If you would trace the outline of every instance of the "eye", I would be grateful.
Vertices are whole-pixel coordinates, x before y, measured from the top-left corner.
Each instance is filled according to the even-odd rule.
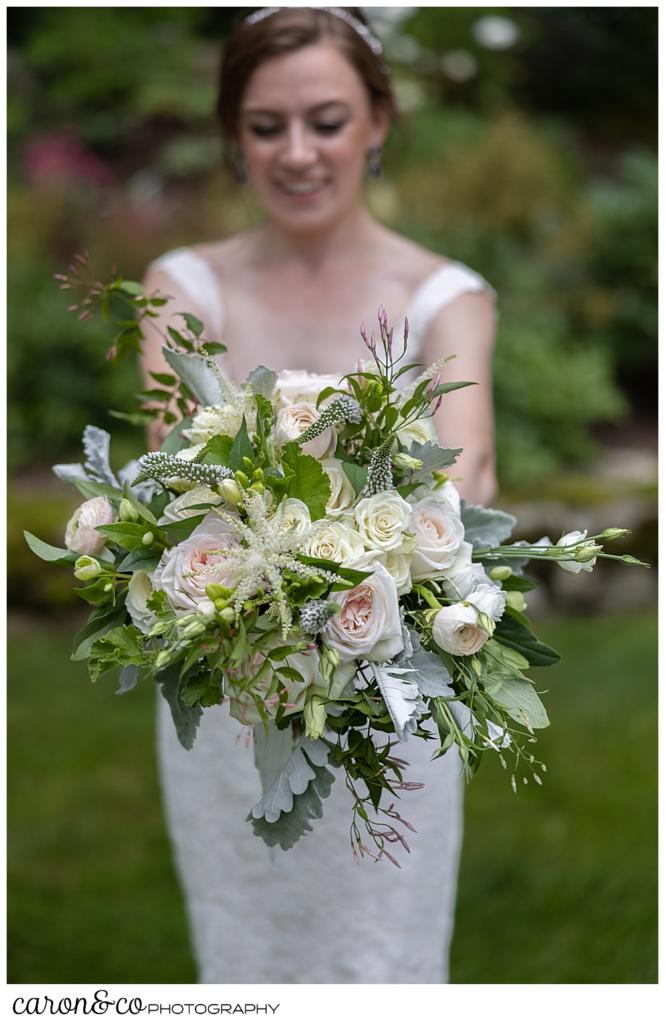
[[[249,126],[250,132],[257,137],[262,138],[269,138],[275,136],[281,130],[279,125],[254,124]]]
[[[344,122],[340,121],[341,122],[328,122],[316,123],[315,128],[316,132],[323,135],[332,135],[340,131],[344,125]]]

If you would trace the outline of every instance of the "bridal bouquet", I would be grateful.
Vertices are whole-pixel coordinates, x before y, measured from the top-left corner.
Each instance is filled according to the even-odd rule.
[[[557,653],[534,636],[525,612],[528,592],[536,585],[523,572],[529,559],[554,560],[567,572],[590,572],[599,557],[641,565],[636,558],[606,554],[603,544],[629,532],[616,527],[591,536],[579,531],[529,544],[509,541],[517,521],[505,512],[464,503],[447,474],[460,452],[437,444],[430,417],[449,391],[469,385],[442,381],[443,363],[426,369],[406,362],[408,323],[399,346],[381,309],[377,337],[361,331],[370,357],[341,379],[256,368],[242,385],[227,380],[213,356],[224,347],[204,340],[202,323],[186,313],[180,330],[169,326],[163,351],[172,373],[156,373],[136,422],[158,419],[172,428],[159,451],[149,452],[116,474],[109,464],[109,434],[91,425],[84,431],[85,462],[53,468],[85,498],[67,525],[63,550],[26,534],[28,544],[42,559],[72,565],[80,596],[93,607],[89,622],[74,639],[73,659],[87,661],[93,681],[110,671],[119,673],[119,694],[153,681],[168,702],[180,741],[189,750],[206,709],[223,703],[238,723],[251,728],[263,794],[248,812],[249,827],[268,844],[288,849],[313,826],[336,777],[341,775],[351,794],[350,834],[353,855],[396,861],[387,846],[399,842],[408,850],[402,827],[413,829],[391,799],[420,784],[406,778],[403,742],[432,742],[434,758],[456,746],[465,775],[470,778],[486,751],[497,754],[516,788],[518,778],[540,780],[545,767],[531,752],[535,731],[549,725],[545,708],[526,670],[558,661]],[[90,292],[82,316],[122,296],[139,318],[122,319],[114,350],[137,347],[142,320],[167,300],[119,278]]]

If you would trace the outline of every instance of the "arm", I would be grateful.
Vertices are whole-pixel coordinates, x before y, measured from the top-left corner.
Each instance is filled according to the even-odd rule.
[[[162,296],[169,297],[169,302],[157,310],[158,315],[155,319],[146,318],[143,325],[145,337],[140,358],[140,365],[145,387],[150,388],[157,386],[149,375],[151,371],[158,373],[173,373],[172,369],[166,361],[162,353],[168,325],[181,329],[183,322],[176,314],[183,312],[191,312],[205,323],[205,315],[188,296],[185,291],[176,284],[165,269],[149,267],[143,282],[146,294],[150,295],[157,292]],[[147,429],[147,434],[150,450],[158,449],[165,437],[172,428],[159,422],[150,425]]]
[[[454,353],[456,358],[447,363],[442,371],[442,381],[464,380],[477,382],[473,386],[444,395],[442,405],[433,420],[440,442],[447,447],[463,447],[463,453],[450,470],[450,475],[464,498],[472,503],[486,503],[492,500],[496,490],[494,429],[491,362],[496,330],[496,314],[493,302],[487,294],[479,292],[461,295],[443,309],[432,323],[425,340],[423,360],[427,365]]]

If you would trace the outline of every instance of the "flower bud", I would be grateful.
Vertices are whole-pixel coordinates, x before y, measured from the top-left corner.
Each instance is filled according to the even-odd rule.
[[[449,474],[441,470],[434,470],[432,474],[435,482],[437,486],[443,486],[447,482],[449,478]]]
[[[249,457],[245,456],[242,459],[242,463],[247,470],[253,470],[253,462]]]
[[[253,474],[252,473],[254,479],[259,481],[263,481],[264,477],[264,473],[262,468],[258,467],[259,468],[254,469]]]
[[[104,593],[110,593],[113,589],[113,584],[112,582],[108,582],[103,588]]]
[[[326,711],[325,702],[321,696],[314,694],[306,702],[304,708],[304,718],[306,737],[313,739],[319,739],[323,733],[326,719]]]
[[[249,485],[249,478],[242,470],[238,470],[235,474],[235,479],[240,486],[246,489]]]
[[[155,539],[154,534],[150,531],[148,531],[142,536],[141,541],[144,546],[149,547],[153,544]]]
[[[157,622],[152,628],[148,634],[149,637],[152,638],[157,637],[164,634],[168,627],[167,623],[163,622]]]
[[[120,502],[118,512],[118,517],[120,521],[129,522],[138,522],[139,519],[139,515],[137,511],[129,500],[123,498]]]
[[[494,581],[502,581],[508,579],[512,574],[512,569],[506,565],[493,567],[489,574],[490,578]]]
[[[404,452],[400,452],[392,456],[393,465],[399,468],[410,471],[414,470],[418,470],[422,468],[423,464],[422,460],[413,457]]]
[[[164,649],[158,654],[154,664],[155,669],[159,670],[169,664],[171,657],[171,653],[169,649]]]
[[[477,674],[475,675],[481,675],[482,666],[480,661],[477,657],[472,657],[470,662],[472,670]]]
[[[253,492],[259,494],[263,494],[265,490],[265,486],[261,481],[257,481],[252,483],[249,489]]]
[[[186,626],[182,633],[183,640],[193,639],[205,633],[206,627],[204,623],[200,622],[192,622]]]
[[[524,594],[519,591],[507,591],[505,594],[507,606],[518,612],[523,612],[526,607],[526,600]]]
[[[495,622],[493,618],[486,613],[482,611],[478,613],[478,626],[491,637],[494,632],[495,628]]]
[[[227,608],[229,603],[227,599],[221,598],[215,599],[214,605],[217,611],[222,611]]]
[[[74,574],[77,579],[86,582],[94,579],[98,577],[103,570],[98,560],[90,556],[84,555],[76,560],[74,568]]]
[[[600,535],[600,539],[615,540],[619,538],[630,534],[632,531],[625,528],[606,528]]]
[[[209,598],[203,598],[197,604],[197,614],[207,621],[211,621],[215,618],[216,608],[215,604]]]
[[[575,551],[575,560],[584,563],[596,558],[601,551],[603,546],[591,543],[590,543],[579,546]]]
[[[211,583],[206,586],[206,593],[207,597],[214,601],[217,599],[227,599],[232,595],[232,590],[229,588],[220,584]]]
[[[235,613],[232,607],[227,607],[219,612],[219,618],[223,621],[230,624],[235,620]]]
[[[234,479],[229,478],[222,480],[218,487],[220,495],[230,504],[237,505],[242,501],[242,493],[239,486]]]

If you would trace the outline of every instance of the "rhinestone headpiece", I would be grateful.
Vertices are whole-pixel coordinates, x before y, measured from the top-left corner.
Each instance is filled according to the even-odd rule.
[[[319,7],[311,9],[325,11],[343,21],[359,35],[369,47],[375,55],[381,56],[383,50],[381,42],[364,23],[344,9],[339,7]],[[249,15],[242,23],[250,25],[258,23],[280,11],[293,9],[278,7],[265,7]]]

